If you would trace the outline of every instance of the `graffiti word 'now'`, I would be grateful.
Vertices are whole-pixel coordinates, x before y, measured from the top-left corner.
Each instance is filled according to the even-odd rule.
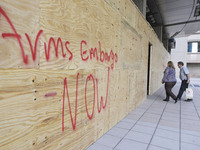
[[[85,87],[85,107],[87,115],[87,116],[91,121],[92,119],[94,114],[95,102],[95,96],[97,99],[97,107],[98,113],[100,113],[102,108],[105,109],[107,104],[108,97],[109,83],[110,73],[110,69],[108,66],[107,88],[105,99],[105,102],[103,102],[103,98],[101,95],[101,99],[99,103],[98,86],[98,80],[97,78],[95,79],[92,74],[89,75],[86,80]],[[70,98],[68,90],[67,78],[64,79],[63,99],[62,117],[62,130],[64,133],[64,126],[65,128],[64,121],[65,103],[65,97],[67,96],[69,110],[72,126],[74,131],[76,128],[76,124],[77,112],[78,94],[78,88],[79,86],[78,81],[79,77],[79,73],[77,73],[76,86],[76,92],[75,105],[74,118],[73,118],[72,114]],[[90,115],[88,111],[87,100],[87,85],[89,81],[91,81],[93,85],[94,94],[93,99],[93,103],[92,112]]]

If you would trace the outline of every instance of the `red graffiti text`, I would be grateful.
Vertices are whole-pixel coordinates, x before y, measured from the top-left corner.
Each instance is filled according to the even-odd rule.
[[[95,97],[97,97],[97,107],[98,113],[100,113],[102,108],[105,109],[107,104],[108,95],[109,83],[110,72],[110,68],[108,68],[107,86],[107,88],[105,102],[103,102],[103,96],[101,96],[101,100],[99,104],[98,91],[98,79],[95,79],[92,74],[89,75],[86,80],[85,87],[85,105],[87,116],[91,121],[92,119],[94,114],[95,102]],[[75,109],[74,118],[72,115],[70,99],[68,89],[67,78],[64,79],[63,99],[62,119],[62,130],[64,133],[64,127],[65,127],[64,123],[65,111],[65,98],[66,96],[68,101],[68,105],[71,121],[71,122],[73,130],[77,129],[76,128],[77,109],[78,97],[79,83],[78,85],[79,73],[77,73],[76,86],[76,94],[75,105]],[[94,92],[93,103],[92,112],[90,115],[88,111],[87,100],[87,85],[90,80],[93,84],[93,88]],[[95,82],[96,80],[96,84]]]

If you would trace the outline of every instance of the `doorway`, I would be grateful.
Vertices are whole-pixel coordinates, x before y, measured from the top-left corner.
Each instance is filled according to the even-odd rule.
[[[148,59],[147,72],[147,95],[151,94],[150,93],[150,71],[151,67],[150,69],[151,65],[151,55],[152,45],[153,44],[149,43],[148,48]]]

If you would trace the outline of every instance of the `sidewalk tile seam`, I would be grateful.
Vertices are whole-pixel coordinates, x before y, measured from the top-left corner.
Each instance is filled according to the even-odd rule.
[[[196,144],[183,141],[180,142],[183,143],[184,143],[192,145],[199,146],[200,148],[200,145],[198,145]]]
[[[177,134],[178,133],[180,132],[178,131],[174,131],[166,129],[161,128],[157,128],[158,130],[162,130],[170,132],[173,132]],[[157,130],[156,129],[156,131],[157,131]]]
[[[136,132],[144,134],[151,135],[151,136],[153,135],[145,132],[143,132],[132,130],[131,130],[128,132],[133,131],[131,132]]]
[[[147,125],[135,124],[139,126],[148,127],[154,129],[157,127],[147,126]]]
[[[175,141],[171,139],[162,138],[157,136],[154,136],[152,141],[151,145],[160,146],[165,148],[169,148],[173,146],[174,147],[179,147],[180,149],[179,142],[180,141]],[[165,144],[166,147],[163,147],[165,146],[161,144]],[[159,138],[159,142],[157,141]],[[166,144],[167,141],[168,144]],[[161,143],[160,141],[161,139]],[[164,141],[166,142],[163,142]]]
[[[193,100],[192,102],[193,104],[197,114],[200,120],[200,115],[197,110],[196,106],[195,105]],[[200,97],[200,94],[199,95]]]
[[[110,134],[106,132],[101,138],[105,135],[109,135],[113,137],[119,138],[121,138],[114,135]],[[129,131],[128,130],[128,132],[129,132]],[[99,137],[99,139],[100,139],[100,138]]]
[[[143,123],[149,123],[147,122],[140,122],[138,123],[137,124],[137,125],[141,125],[154,128],[156,127],[157,123],[155,124],[156,123],[152,123],[152,125],[147,125],[149,124],[144,125]]]
[[[160,118],[154,131],[149,143],[147,147],[147,149],[148,149],[152,141],[156,131],[158,127],[160,121],[164,112],[166,108],[168,103],[166,103],[160,116]],[[163,93],[163,92],[162,91],[162,93]]]
[[[193,121],[191,120],[196,121],[200,121],[199,117],[198,119],[193,119],[181,117],[181,118],[186,120],[190,120]]]
[[[123,139],[136,142],[144,144],[145,144],[147,145],[148,144],[140,141],[137,141],[132,139],[126,138],[124,137]]]
[[[165,147],[157,146],[159,145],[150,144],[150,145],[164,149],[169,150],[171,150]]]
[[[196,135],[187,133],[183,133],[180,135],[184,134],[192,136],[200,137],[200,135]]]
[[[179,133],[179,130],[181,129],[177,128],[172,129],[174,130],[165,129],[167,128],[162,128],[162,126],[159,126],[158,129],[159,129],[165,130],[171,132],[172,131],[178,133]],[[175,129],[178,129],[178,131],[175,131]]]
[[[166,139],[173,140],[174,141],[178,141],[179,143],[179,138],[178,140],[174,140],[174,139],[162,136],[158,135],[156,135],[154,136],[160,137]]]
[[[175,121],[179,122],[180,118],[176,119],[178,120],[174,119],[176,120],[170,119],[172,120],[164,118],[163,117],[160,119],[166,121],[177,122]]]
[[[131,139],[127,138],[122,138],[130,141],[132,141],[144,144],[148,145],[148,143],[143,142]]]

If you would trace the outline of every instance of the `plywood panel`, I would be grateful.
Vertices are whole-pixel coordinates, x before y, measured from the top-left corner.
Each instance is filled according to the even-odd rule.
[[[126,114],[127,116],[128,112],[127,108],[128,98],[128,91],[129,89],[127,85],[128,85],[128,70],[120,70],[120,90],[119,88],[120,95],[118,101],[119,102],[118,109],[119,110],[118,113],[118,117],[119,119],[125,117]]]
[[[109,97],[110,95],[109,100],[110,98],[109,105],[109,113],[110,117],[109,122],[109,128],[113,127],[116,123],[120,121],[118,117],[115,117],[116,115],[121,109],[119,101],[120,101],[119,95],[121,95],[120,92],[121,94],[120,87],[120,70],[115,69],[111,74],[110,78],[110,82],[109,87],[110,85]]]
[[[128,86],[129,84],[128,99],[127,108],[130,113],[135,107],[135,102],[137,98],[136,96],[136,92],[138,87],[136,83],[136,71],[129,70],[128,73]]]
[[[27,70],[11,70],[6,70],[1,72],[1,91],[0,89],[1,97],[1,116],[0,118],[4,121],[1,121],[1,137],[1,146],[8,146],[9,149],[19,148],[24,146],[30,149],[31,148],[37,147],[39,148],[45,145],[50,141],[57,138],[62,135],[62,104],[63,82],[64,78],[67,74],[71,80],[68,84],[70,88],[69,95],[75,95],[72,87],[75,85],[73,79],[74,77],[69,75],[73,73],[60,72],[59,75],[56,73],[45,71],[41,71],[31,70],[30,69],[28,73]],[[69,111],[66,106],[66,114],[65,125],[66,131],[71,131],[74,135],[68,114],[69,116]],[[51,92],[52,93],[56,92],[57,94],[52,97],[44,96]],[[77,122],[80,122],[80,110],[77,113]],[[71,105],[73,111],[74,109],[74,102],[72,101]],[[79,103],[78,108],[82,105]],[[80,127],[80,123],[76,125]],[[80,96],[81,94],[81,90],[80,88]],[[74,114],[74,111],[71,113]]]
[[[119,47],[120,41],[120,16],[109,7],[105,2],[101,1],[100,2],[89,0],[91,1],[76,1],[70,0],[66,2],[65,0],[53,1],[41,0],[41,14],[40,18],[41,22],[41,28],[45,31],[44,38],[44,43],[48,43],[50,37],[52,37],[57,41],[58,37],[62,39],[64,45],[67,40],[69,43],[67,46],[73,55],[73,59],[69,60],[70,54],[66,50],[64,46],[64,53],[66,53],[66,57],[63,58],[61,50],[61,46],[59,46],[58,53],[58,58],[56,58],[55,53],[53,46],[52,47],[49,60],[47,61],[45,53],[44,46],[41,46],[41,55],[40,68],[51,69],[73,69],[82,68],[80,69],[106,67],[110,66],[113,61],[112,59],[108,64],[105,60],[103,63],[100,60],[100,50],[106,52],[110,55],[111,49],[114,53],[119,54],[120,46]],[[97,48],[98,60],[95,58],[90,59],[90,55],[89,50]],[[83,54],[83,59],[88,59],[84,62],[81,57],[81,44],[82,46],[82,51],[87,51],[86,54]]]
[[[121,58],[122,60],[123,58],[122,67],[127,69],[128,68],[133,68],[131,69],[137,68],[141,66],[142,56],[141,42],[141,38],[135,30],[124,20],[122,23],[122,31],[123,29],[122,36],[121,46],[122,52],[122,58]]]
[[[97,135],[96,127],[101,126],[104,134],[109,128],[109,109],[111,101],[116,101],[111,99],[109,93],[108,100],[107,107],[98,114],[97,107],[97,99],[95,99],[94,116],[90,120],[87,115],[86,109],[86,103],[87,103],[87,107],[89,115],[92,115],[93,107],[94,89],[92,80],[87,83],[87,100],[85,104],[85,86],[88,75],[92,75],[96,78],[94,71],[90,70],[89,72],[84,70],[74,71],[62,71],[30,70],[27,73],[26,70],[5,70],[0,73],[1,100],[0,103],[1,118],[2,120],[0,124],[1,130],[1,148],[9,147],[10,149],[17,148],[27,145],[26,147],[30,149],[33,148],[41,148],[44,146],[52,149],[55,147],[60,147],[71,148],[75,144],[77,139],[81,137],[85,140],[90,137],[91,142],[95,140]],[[74,121],[75,113],[76,88],[78,90],[77,105],[77,112],[76,129],[74,132],[72,125],[69,108],[67,94],[65,90],[64,120],[62,120],[63,101],[63,87],[65,77],[67,77],[67,85],[69,94],[72,117]],[[102,86],[107,86],[107,74],[99,79],[99,90],[102,91]],[[105,102],[106,88],[104,88],[103,93],[99,91],[99,96],[103,96]],[[78,88],[76,87],[77,73],[79,73],[78,80]],[[64,122],[64,132],[62,126],[62,121]],[[114,76],[114,72],[110,72],[112,76]],[[108,90],[112,90],[111,86]],[[101,78],[104,79],[102,83]],[[108,72],[107,70],[102,72]],[[58,141],[60,144],[56,144]],[[22,145],[22,140],[24,145]]]
[[[30,1],[24,0],[17,1],[9,0],[1,0],[0,3],[0,35],[1,33],[0,42],[0,68],[38,68],[39,58],[39,40],[38,43],[37,51],[34,55],[36,56],[34,62],[33,59],[33,55],[32,55],[30,46],[25,34],[28,36],[34,49],[36,35],[38,34],[39,28],[39,19],[40,15],[39,6],[39,0]],[[15,35],[16,36],[3,36],[4,33],[10,33]],[[17,39],[16,34],[17,34],[22,38]],[[27,56],[28,58],[25,57]]]

